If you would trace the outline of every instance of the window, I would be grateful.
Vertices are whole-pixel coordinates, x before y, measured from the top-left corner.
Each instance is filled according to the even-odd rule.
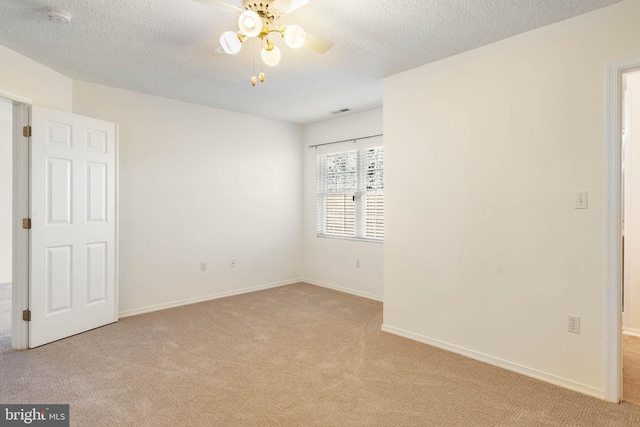
[[[319,155],[317,159],[318,164],[317,225],[318,236],[350,238],[377,241],[382,241],[384,236],[383,147],[367,148]]]

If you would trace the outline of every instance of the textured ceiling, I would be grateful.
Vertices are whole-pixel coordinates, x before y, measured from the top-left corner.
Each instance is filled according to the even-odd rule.
[[[269,118],[302,124],[333,118],[330,112],[344,108],[360,111],[382,106],[382,78],[406,70],[617,2],[612,0],[316,0],[281,19],[281,23],[298,23],[308,31],[333,41],[335,46],[326,53],[320,54],[305,48],[297,50],[290,49],[277,37],[282,53],[281,63],[272,69],[264,65],[268,80],[254,88],[249,84],[253,65],[251,44],[247,42],[239,54],[231,56],[215,52],[221,32],[237,29],[237,17],[229,12],[191,0],[1,0],[0,5],[0,43],[71,78]],[[48,9],[62,10],[73,16],[70,25],[48,20]],[[242,0],[227,0],[240,7]]]

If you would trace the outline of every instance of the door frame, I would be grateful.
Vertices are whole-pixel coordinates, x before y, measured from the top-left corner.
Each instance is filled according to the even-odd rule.
[[[22,218],[29,218],[29,162],[30,150],[29,139],[23,136],[22,129],[30,124],[30,113],[32,101],[14,94],[0,90],[0,98],[13,104],[12,125],[13,133],[12,144],[13,148],[12,175],[12,326],[12,348],[18,350],[28,349],[28,323],[22,320],[22,311],[28,309],[29,295],[29,233],[22,228]]]
[[[608,64],[606,71],[606,86],[605,90],[606,100],[605,141],[605,286],[605,399],[619,404],[623,396],[622,349],[622,276],[623,272],[622,259],[622,185],[621,181],[622,161],[622,121],[623,107],[622,84],[623,74],[640,69],[640,57]]]

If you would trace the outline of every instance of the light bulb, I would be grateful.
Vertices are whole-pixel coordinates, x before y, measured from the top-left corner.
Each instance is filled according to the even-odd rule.
[[[306,36],[304,29],[301,26],[293,24],[295,25],[290,25],[286,28],[283,36],[286,44],[290,47],[296,49],[302,47],[304,44]]]
[[[241,42],[238,36],[235,32],[231,31],[227,31],[222,34],[219,41],[221,46],[225,53],[230,54],[235,54],[239,52],[241,48]]]
[[[257,80],[256,76],[252,76],[251,79],[251,84],[252,86],[256,86],[257,82]]]
[[[255,12],[251,10],[247,10],[240,15],[238,22],[239,27],[242,33],[249,37],[253,37],[257,36],[261,33],[263,25],[261,17]]]
[[[260,82],[264,82],[266,78],[266,76],[262,71],[259,75],[259,78]]]
[[[270,66],[274,66],[278,64],[281,58],[281,53],[278,47],[272,44],[273,48],[268,51],[266,47],[262,49],[261,53],[261,57],[264,63]]]

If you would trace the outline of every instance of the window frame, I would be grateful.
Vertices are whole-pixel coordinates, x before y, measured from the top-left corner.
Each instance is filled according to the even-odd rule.
[[[353,144],[349,146],[334,147],[323,150],[316,155],[316,163],[317,167],[316,174],[317,181],[316,208],[316,236],[322,238],[348,240],[377,243],[384,243],[384,186],[383,181],[384,145],[379,142],[374,144]],[[343,200],[350,196],[353,201],[353,230],[349,230],[343,234],[327,231],[327,208],[327,198],[331,195],[342,195]],[[329,172],[327,162],[328,156],[351,153],[355,151],[356,165],[355,173],[356,177],[356,186],[339,188],[338,182],[329,183],[327,178],[331,174],[346,174],[355,172],[351,170],[346,170]],[[367,191],[367,172],[367,152],[373,149],[379,149],[377,156],[383,155],[379,161],[379,165],[375,169],[380,175],[376,184],[383,188]],[[373,194],[377,197],[382,196],[382,201],[378,197],[376,211],[382,206],[382,225],[380,225],[380,216],[374,215],[372,219],[374,234],[382,234],[382,237],[367,236],[368,214],[367,193]],[[345,216],[342,231],[347,230],[348,220]],[[341,228],[339,222],[331,228],[335,230]],[[332,191],[327,188],[332,185],[336,187]],[[335,215],[338,219],[341,215]]]

